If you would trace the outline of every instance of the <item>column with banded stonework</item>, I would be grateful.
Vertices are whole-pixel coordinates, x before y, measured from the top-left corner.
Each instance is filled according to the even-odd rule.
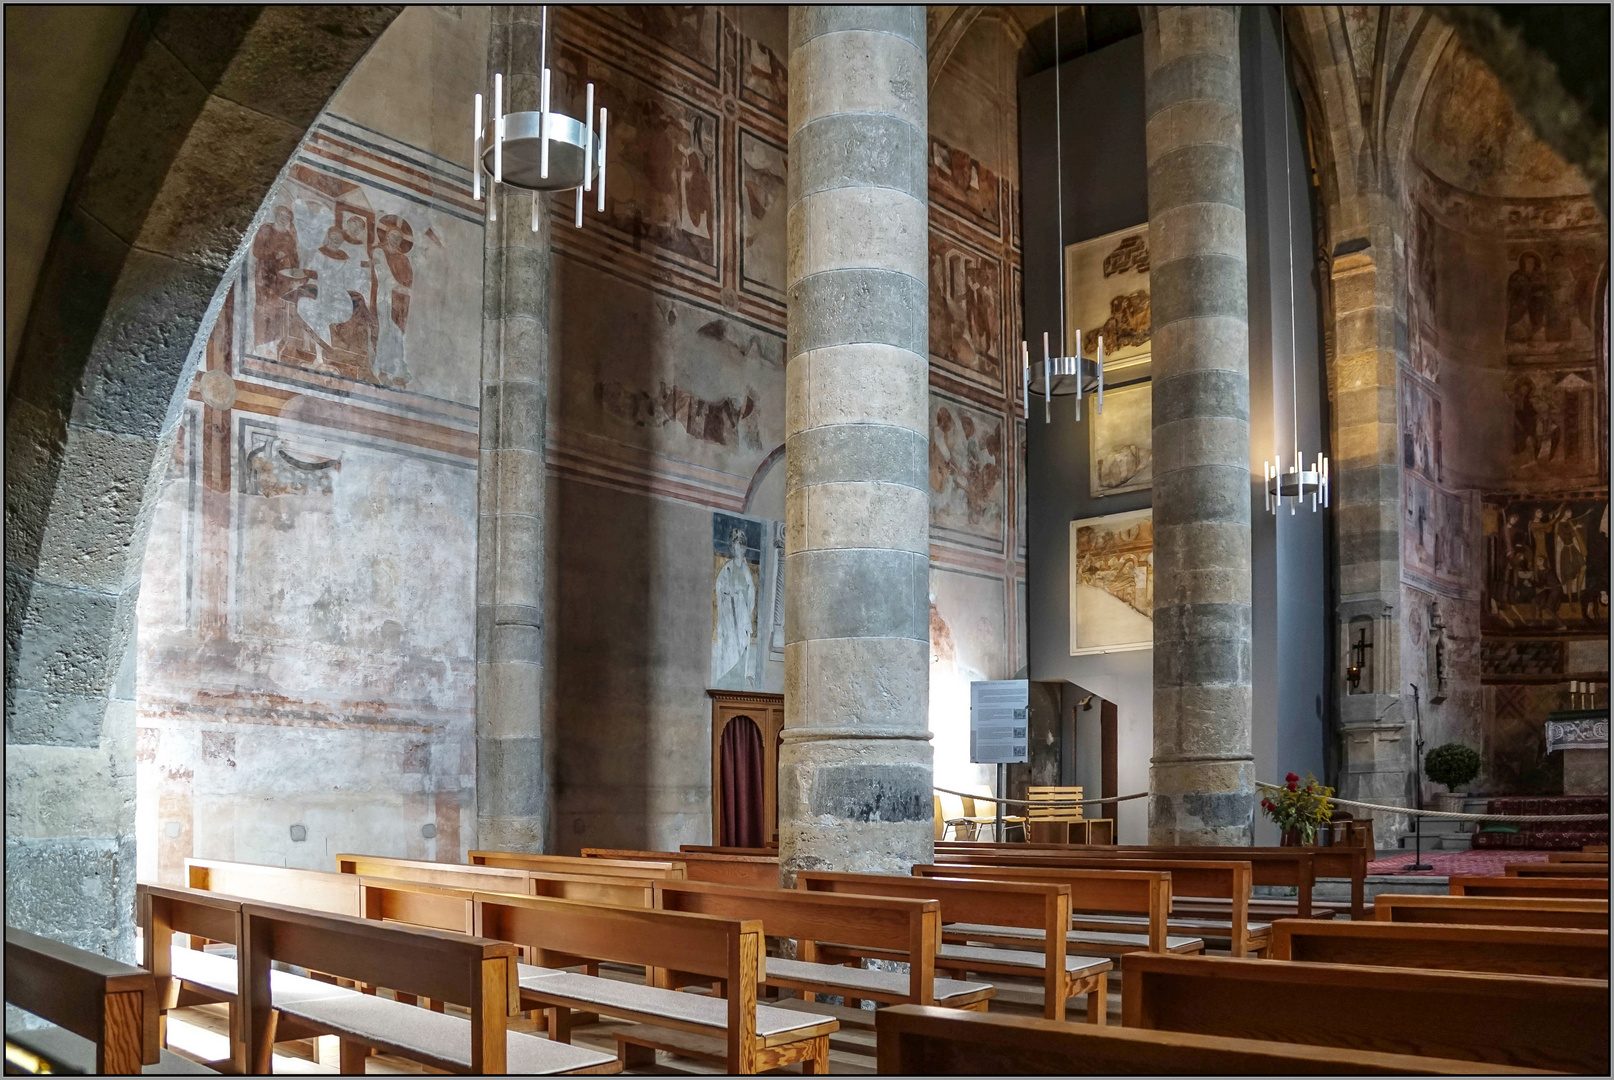
[[[802,869],[901,871],[932,856],[931,752],[928,743],[928,269],[926,24],[924,7],[795,6],[790,9],[789,100],[785,726],[779,776],[780,862],[785,885]]]

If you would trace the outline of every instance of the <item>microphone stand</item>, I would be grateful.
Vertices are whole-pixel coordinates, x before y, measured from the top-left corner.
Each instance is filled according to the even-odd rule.
[[[1412,690],[1415,715],[1415,796],[1416,809],[1423,810],[1423,804],[1421,780],[1421,766],[1424,742],[1421,729],[1421,711],[1419,703],[1419,690],[1416,684],[1409,684]],[[1432,864],[1423,864],[1421,856],[1421,827],[1422,815],[1414,815],[1415,849],[1415,862],[1403,868],[1402,872],[1433,870]]]

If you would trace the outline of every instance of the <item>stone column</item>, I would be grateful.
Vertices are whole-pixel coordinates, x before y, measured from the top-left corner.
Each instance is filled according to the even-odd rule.
[[[497,220],[487,223],[485,235],[477,554],[477,689],[476,722],[478,844],[487,849],[542,851],[547,842],[553,797],[546,771],[542,688],[543,620],[544,453],[549,341],[550,228],[547,196],[540,196],[539,229],[531,230],[531,195],[501,185],[497,190]],[[510,112],[538,108],[539,7],[533,6],[495,6],[490,31],[488,74],[503,72]]]
[[[786,547],[786,713],[779,781],[781,875],[788,886],[800,869],[901,871],[932,856],[931,755],[928,742],[928,269],[926,27],[924,7],[793,6],[790,13]]]
[[[1155,541],[1154,724],[1150,811],[1151,844],[1249,844],[1253,810],[1251,599],[1249,344],[1238,15],[1237,7],[1144,7],[1144,49],[1153,321],[1153,498]]]

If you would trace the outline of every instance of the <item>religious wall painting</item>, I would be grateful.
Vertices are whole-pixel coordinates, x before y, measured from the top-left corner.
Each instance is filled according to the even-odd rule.
[[[995,172],[963,151],[952,147],[931,135],[929,161],[929,196],[931,201],[959,215],[996,238],[1002,235],[1002,203],[999,180]]]
[[[1152,383],[1145,381],[1106,389],[1102,413],[1093,402],[1089,404],[1090,454],[1090,495],[1096,497],[1150,489],[1152,485]]]
[[[1003,295],[1002,265],[998,258],[956,240],[933,226],[929,234],[929,346],[932,356],[962,378],[1001,394],[1004,388]]]
[[[786,148],[741,128],[738,140],[739,162],[740,276],[741,286],[775,300],[784,300],[786,264]]]
[[[1497,495],[1485,496],[1482,513],[1482,535],[1485,556],[1482,631],[1486,634],[1531,636],[1586,635],[1607,636],[1609,621],[1609,504],[1606,492],[1561,498]]]
[[[761,42],[747,36],[741,38],[741,59],[740,78],[741,98],[782,120],[786,118],[788,103],[788,69],[785,59]]]
[[[1451,492],[1427,482],[1416,471],[1403,472],[1402,570],[1404,579],[1410,584],[1448,595],[1460,594],[1469,589],[1473,570],[1472,559],[1473,513],[1469,496],[1461,492]]]
[[[1505,373],[1510,412],[1508,443],[1512,479],[1539,487],[1582,487],[1607,482],[1601,451],[1607,441],[1607,415],[1597,366],[1588,365],[1563,366],[1511,364]]]
[[[1150,358],[1151,327],[1149,230],[1146,223],[1066,247],[1066,349],[1074,352],[1077,329],[1081,330],[1083,355],[1095,360],[1100,336],[1104,341],[1106,378],[1123,379],[1126,373],[1142,373]]]
[[[700,5],[665,5],[633,4],[629,5],[605,5],[600,8],[632,28],[642,42],[665,51],[676,58],[675,63],[715,86],[718,80],[721,23],[721,7]]]
[[[1070,528],[1070,610],[1071,656],[1151,648],[1153,643],[1152,616],[1154,582],[1152,509],[1072,521]]]
[[[710,686],[717,689],[758,689],[762,684],[762,667],[768,644],[760,636],[771,631],[771,615],[759,618],[765,597],[763,570],[765,545],[771,547],[774,536],[767,522],[714,511],[712,516],[713,604]]]
[[[930,492],[930,522],[933,537],[969,546],[1002,553],[1005,541],[1006,479],[1010,461],[1003,415],[933,388],[930,400],[929,477]]]
[[[1595,239],[1573,240],[1567,238],[1508,242],[1507,248],[1508,268],[1506,291],[1505,337],[1509,355],[1573,354],[1584,355],[1594,346],[1596,285],[1605,257],[1605,246]]]
[[[1442,403],[1437,390],[1427,383],[1403,371],[1401,379],[1401,413],[1402,467],[1408,471],[1417,473],[1426,480],[1437,483],[1443,479]]]
[[[1411,264],[1407,278],[1414,284],[1408,298],[1410,330],[1409,355],[1413,369],[1419,374],[1431,380],[1438,378],[1439,357],[1435,342],[1437,292],[1436,223],[1425,205],[1418,203],[1416,207]]]

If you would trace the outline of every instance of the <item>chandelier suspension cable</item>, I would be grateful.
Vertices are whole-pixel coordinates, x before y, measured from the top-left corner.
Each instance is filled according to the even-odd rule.
[[[1059,5],[1055,3],[1053,12],[1055,47],[1054,61],[1056,120],[1055,140],[1056,152],[1056,205],[1059,305],[1059,356],[1066,356],[1065,343],[1066,324],[1064,262],[1062,151],[1062,100],[1061,83]],[[1050,402],[1053,377],[1051,370],[1045,370],[1045,423],[1051,421]],[[1045,369],[1048,361],[1045,335]]]

